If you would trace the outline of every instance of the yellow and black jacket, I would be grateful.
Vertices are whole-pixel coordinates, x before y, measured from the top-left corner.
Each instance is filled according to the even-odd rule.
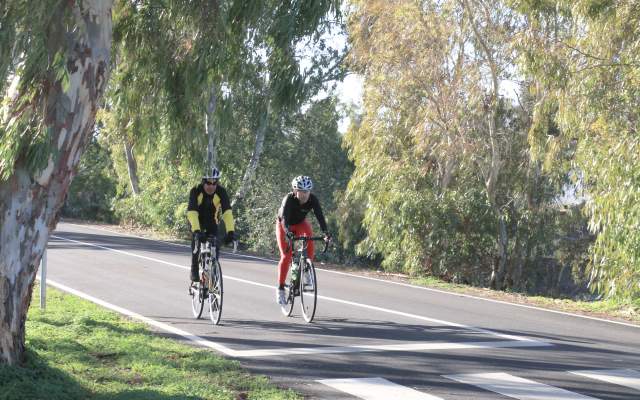
[[[202,184],[191,189],[189,199],[187,213],[187,217],[191,225],[191,231],[199,230],[204,232],[217,233],[217,226],[221,217],[224,222],[226,232],[234,231],[234,220],[228,195],[225,188],[218,184],[214,193],[210,196],[205,192]]]

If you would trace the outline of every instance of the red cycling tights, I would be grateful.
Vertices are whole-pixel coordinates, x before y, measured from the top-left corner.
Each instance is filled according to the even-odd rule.
[[[288,244],[282,223],[278,221],[276,224],[276,236],[280,253],[280,258],[278,272],[278,285],[284,285],[292,258],[293,250],[291,248],[287,251]],[[295,236],[306,236],[311,237],[313,234],[311,225],[307,220],[303,220],[301,223],[289,226],[290,231],[293,232]],[[313,241],[308,241],[307,254],[310,260],[314,260],[314,245]]]

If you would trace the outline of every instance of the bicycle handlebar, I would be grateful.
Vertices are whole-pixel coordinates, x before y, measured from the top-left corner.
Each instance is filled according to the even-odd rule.
[[[205,237],[205,241],[209,241],[212,244],[217,246],[217,236],[215,235],[206,235]],[[199,251],[201,242],[197,236],[194,239],[195,244],[194,242],[193,254],[195,254]]]
[[[293,240],[296,241],[318,241],[323,240],[326,238],[323,236],[315,236],[311,237],[305,236],[301,236],[295,237],[294,235]]]
[[[322,253],[325,254],[328,249],[328,247],[330,240],[325,240],[325,236],[314,236],[310,237],[304,236],[294,236],[293,238],[286,240],[290,243],[288,243],[287,253],[293,246],[293,242],[298,241],[324,241],[325,243]]]

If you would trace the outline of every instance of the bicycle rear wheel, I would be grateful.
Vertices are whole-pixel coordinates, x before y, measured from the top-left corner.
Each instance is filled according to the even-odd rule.
[[[303,266],[301,266],[300,285],[300,293],[302,314],[305,321],[309,324],[313,319],[315,314],[317,302],[317,284],[315,268],[311,260],[307,259]]]
[[[223,299],[223,280],[221,267],[217,259],[213,258],[211,263],[209,283],[208,291],[209,309],[210,318],[214,325],[218,325],[221,318]]]

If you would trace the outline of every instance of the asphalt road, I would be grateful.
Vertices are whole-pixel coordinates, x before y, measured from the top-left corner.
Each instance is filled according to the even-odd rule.
[[[216,351],[238,360],[250,371],[268,376],[278,385],[293,388],[309,398],[336,399],[524,399],[531,400],[640,399],[640,327],[514,305],[319,269],[318,274],[319,297],[316,318],[312,324],[304,323],[297,305],[292,318],[284,317],[275,301],[276,264],[272,261],[223,253],[221,258],[224,280],[224,305],[221,325],[213,326],[207,318],[196,320],[191,315],[188,281],[189,249],[185,246],[134,237],[74,224],[60,223],[48,243],[47,283],[77,294],[149,323],[158,333],[203,346],[203,351]]]

